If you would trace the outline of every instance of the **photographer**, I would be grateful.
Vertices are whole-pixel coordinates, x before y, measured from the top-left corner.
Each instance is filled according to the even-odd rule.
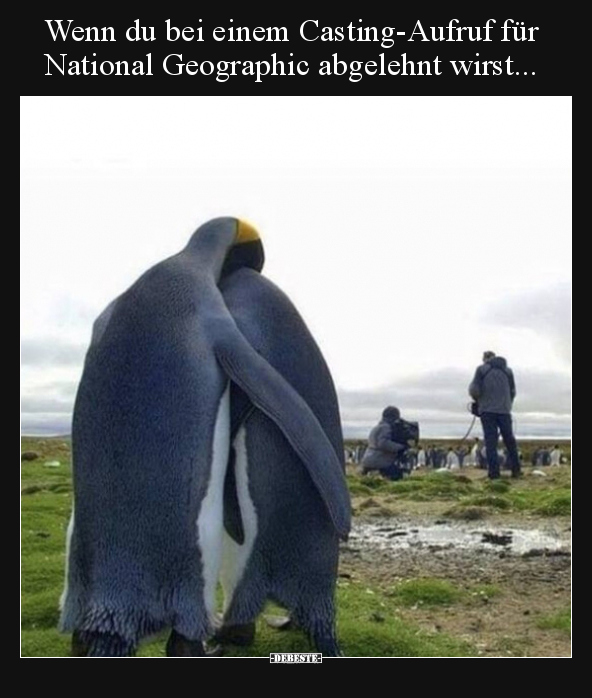
[[[511,411],[516,392],[514,376],[506,361],[503,357],[497,357],[494,352],[486,351],[483,355],[483,362],[477,369],[469,388],[469,394],[477,402],[479,414],[483,428],[488,466],[488,475],[490,479],[496,479],[500,477],[500,464],[498,454],[498,436],[500,433],[508,452],[508,457],[512,472],[512,477],[520,477],[521,473],[515,437],[513,433]]]
[[[372,429],[368,439],[368,447],[361,462],[361,475],[373,471],[378,471],[385,477],[392,480],[400,480],[403,476],[402,460],[408,448],[414,446],[418,435],[412,434],[414,425],[401,419],[399,409],[390,405],[383,411],[380,423]]]

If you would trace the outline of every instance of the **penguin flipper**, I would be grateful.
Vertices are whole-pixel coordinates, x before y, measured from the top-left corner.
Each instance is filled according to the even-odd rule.
[[[216,342],[214,349],[218,361],[228,377],[245,392],[253,404],[271,419],[280,429],[305,466],[327,508],[337,533],[344,538],[349,534],[351,520],[351,505],[342,465],[333,447],[318,420],[308,405],[293,387],[251,346],[239,331]]]

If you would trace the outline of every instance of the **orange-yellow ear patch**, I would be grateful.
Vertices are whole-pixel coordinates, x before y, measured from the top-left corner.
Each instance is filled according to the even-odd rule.
[[[236,241],[236,245],[237,244],[245,243],[260,240],[260,237],[256,229],[250,224],[242,220],[239,220],[238,225],[238,233]]]

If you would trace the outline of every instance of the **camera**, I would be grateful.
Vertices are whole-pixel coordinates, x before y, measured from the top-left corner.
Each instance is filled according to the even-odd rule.
[[[392,440],[403,445],[407,448],[407,442],[411,440],[418,442],[420,431],[418,422],[412,422],[400,419],[392,425]]]

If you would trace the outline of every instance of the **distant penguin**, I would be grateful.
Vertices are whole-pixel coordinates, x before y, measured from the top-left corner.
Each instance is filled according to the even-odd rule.
[[[324,475],[328,470],[340,473],[341,461],[311,409],[289,384],[252,347],[238,329],[217,287],[222,271],[247,266],[260,270],[263,260],[261,243],[254,229],[234,218],[219,218],[199,227],[184,250],[150,269],[108,307],[95,324],[75,404],[72,433],[75,508],[69,530],[66,588],[62,597],[61,629],[72,632],[74,656],[132,656],[142,638],[168,627],[173,630],[166,648],[168,656],[204,656],[202,641],[211,635],[215,624],[215,594],[222,548],[223,489],[230,449],[230,382],[240,387],[251,402],[277,425],[318,481],[321,492],[333,485]],[[349,522],[338,505],[330,511],[335,526],[342,531]]]
[[[233,439],[233,455],[225,492],[225,536],[221,580],[225,595],[224,625],[228,628],[252,625],[267,599],[274,600],[288,609],[297,626],[306,631],[319,651],[326,655],[340,655],[335,632],[335,611],[334,602],[340,537],[346,537],[349,527],[350,509],[342,462],[337,470],[332,463],[322,475],[325,486],[321,486],[317,472],[311,471],[309,462],[298,455],[275,424],[261,411],[250,406],[248,398],[239,389],[231,392],[231,419]],[[341,461],[344,450],[337,398],[330,372],[318,347],[300,316],[286,295],[271,282],[251,269],[243,269],[221,280],[220,286],[226,305],[246,339],[295,389],[312,409]],[[344,526],[337,525],[329,513],[333,507],[339,508]]]

